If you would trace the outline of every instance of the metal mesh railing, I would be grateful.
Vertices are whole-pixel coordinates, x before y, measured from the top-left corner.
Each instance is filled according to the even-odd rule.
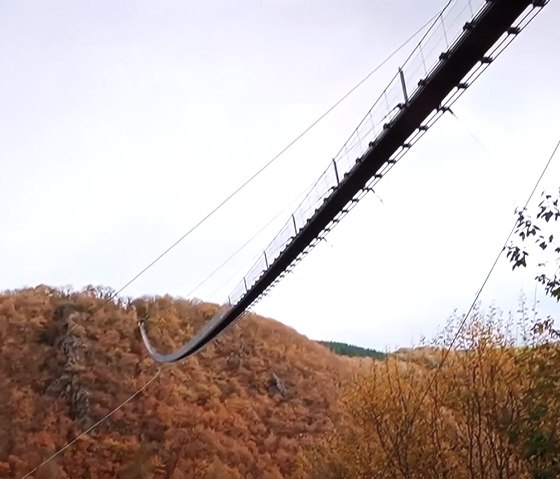
[[[259,256],[257,261],[250,270],[245,277],[245,283],[248,289],[259,279],[262,274],[268,267],[267,258],[265,254]]]
[[[232,305],[236,304],[243,296],[246,292],[246,288],[245,283],[243,278],[242,280],[236,287],[233,292],[232,292],[228,298],[228,302],[231,306]]]
[[[332,163],[319,178],[313,186],[293,215],[295,225],[298,230],[302,228],[314,214],[317,208],[332,192],[338,183],[337,178],[337,173]]]

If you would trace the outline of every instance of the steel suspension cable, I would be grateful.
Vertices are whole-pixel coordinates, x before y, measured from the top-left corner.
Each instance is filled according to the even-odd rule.
[[[156,372],[143,386],[112,410],[91,426],[50,456],[37,466],[24,475],[19,479],[26,479],[38,470],[54,459],[78,441],[87,435],[108,419],[114,414],[146,390],[157,378],[161,372],[161,367]]]
[[[151,268],[208,220],[253,181],[259,176],[324,119],[369,79],[373,75],[377,72],[394,57],[436,19],[437,19],[453,0],[449,0],[444,8],[428,20],[395,49],[354,86],[290,142],[285,147],[258,170],[234,190],[196,223],[186,232],[166,249],[143,268],[127,282],[115,292],[113,297],[117,296],[127,288]]]
[[[406,432],[408,432],[412,426],[423,402],[426,398],[432,387],[445,362],[449,356],[455,344],[459,338],[461,332],[479,300],[480,296],[491,276],[510,240],[517,226],[516,220],[504,243],[491,266],[475,296],[466,314],[460,322],[456,332],[453,336],[451,342],[445,350],[439,363],[412,414],[411,420],[407,422],[407,427]],[[526,209],[533,197],[542,179],[546,173],[560,146],[560,138],[543,168],[540,175],[537,180],[524,205],[524,209]],[[397,441],[397,448],[400,441],[400,437]]]

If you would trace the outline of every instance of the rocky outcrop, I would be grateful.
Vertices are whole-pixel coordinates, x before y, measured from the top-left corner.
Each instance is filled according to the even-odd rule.
[[[276,391],[285,399],[287,398],[288,392],[283,382],[279,376],[276,373],[272,372],[272,375],[270,381],[270,388]]]
[[[93,424],[90,408],[90,392],[81,385],[76,373],[84,367],[84,356],[86,348],[84,335],[79,333],[84,330],[80,324],[84,319],[84,314],[78,311],[70,305],[65,305],[56,309],[54,317],[55,321],[51,329],[47,334],[52,344],[64,358],[61,375],[47,387],[46,393],[64,398],[69,403],[71,415],[77,422],[81,428],[87,428]]]

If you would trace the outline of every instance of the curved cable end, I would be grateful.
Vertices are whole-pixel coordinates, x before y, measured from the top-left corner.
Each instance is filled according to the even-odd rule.
[[[155,361],[160,362],[173,362],[167,359],[167,355],[162,355],[156,351],[151,342],[148,336],[146,325],[149,316],[146,314],[138,318],[138,326],[140,330],[141,337],[145,347],[148,353]]]
[[[139,326],[139,327],[143,327],[146,322],[149,318],[147,314],[142,316],[141,316],[137,318],[137,322]]]
[[[139,318],[138,323],[143,342],[148,353],[156,362],[163,363],[169,363],[178,361],[186,358],[201,350],[221,333],[229,326],[231,326],[235,317],[231,318],[226,318],[227,314],[232,308],[227,306],[221,308],[206,324],[203,328],[189,340],[174,352],[167,354],[159,353],[154,347],[148,336],[146,328],[146,320],[149,316],[146,314]]]

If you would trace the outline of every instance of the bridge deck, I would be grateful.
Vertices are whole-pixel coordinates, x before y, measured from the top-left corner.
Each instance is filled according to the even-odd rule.
[[[456,94],[460,94],[469,85],[464,79],[479,66],[488,64],[492,59],[487,53],[506,35],[516,36],[520,29],[513,27],[515,23],[530,6],[542,7],[545,2],[534,3],[529,0],[488,0],[480,11],[463,28],[462,32],[450,47],[439,56],[439,60],[410,96],[403,90],[405,100],[400,106],[398,111],[383,128],[346,174],[340,179],[335,166],[336,183],[328,196],[299,230],[294,217],[294,234],[279,255],[269,264],[265,253],[264,259],[265,267],[253,284],[247,285],[244,277],[245,292],[229,307],[225,308],[213,318],[189,341],[177,351],[171,354],[160,354],[151,346],[143,321],[140,325],[142,336],[151,356],[158,362],[173,362],[189,356],[203,347],[236,321],[241,315],[286,273],[305,253],[345,215],[364,193],[371,181],[383,177],[382,170],[395,162],[444,110],[441,106],[449,105]]]

